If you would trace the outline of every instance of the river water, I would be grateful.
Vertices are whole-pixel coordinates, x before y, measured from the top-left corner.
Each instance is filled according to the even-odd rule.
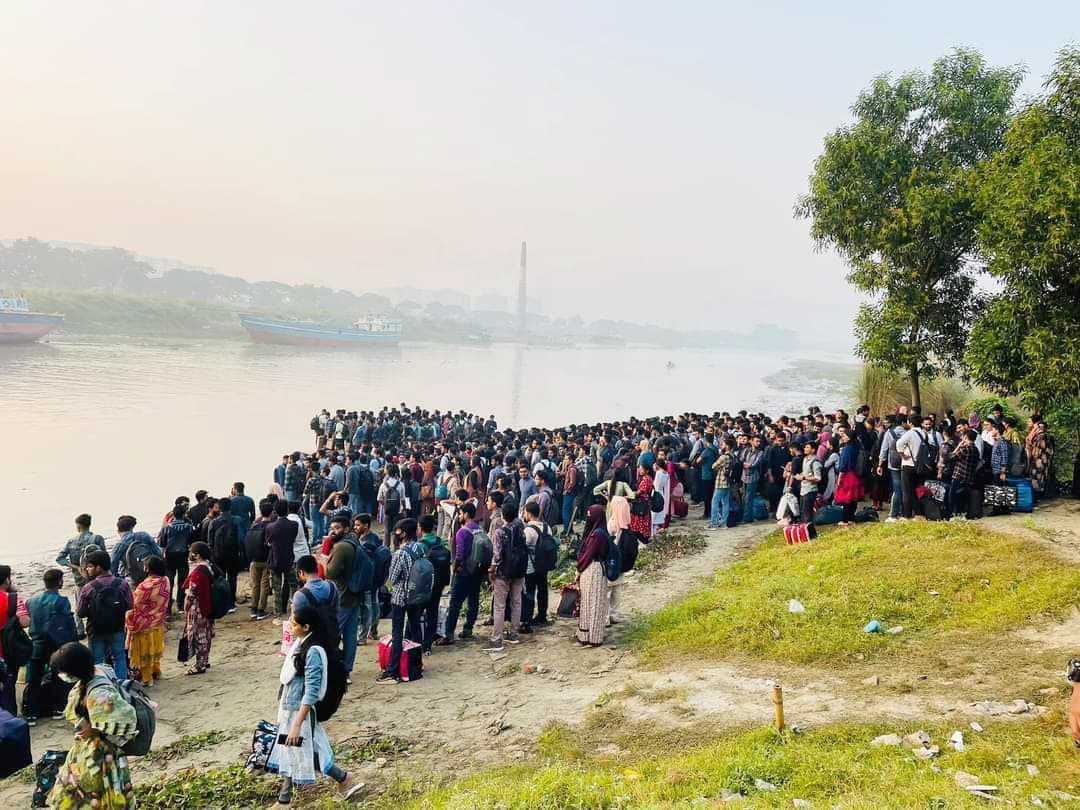
[[[372,409],[397,402],[495,415],[501,426],[558,425],[683,412],[749,409],[775,413],[804,408],[822,393],[806,382],[801,390],[771,388],[762,378],[788,365],[792,356],[737,351],[630,347],[539,348],[502,344],[466,348],[435,344],[408,344],[396,349],[321,351],[230,342],[143,338],[81,338],[66,335],[46,344],[0,347],[0,435],[6,455],[0,470],[0,561],[14,566],[50,558],[74,532],[73,516],[89,511],[99,534],[113,537],[118,514],[135,514],[142,529],[155,532],[175,497],[202,488],[225,495],[233,481],[244,480],[255,499],[265,492],[282,453],[311,446],[310,417],[320,408]]]

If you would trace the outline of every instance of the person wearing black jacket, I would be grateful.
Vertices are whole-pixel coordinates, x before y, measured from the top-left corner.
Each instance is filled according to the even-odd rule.
[[[275,516],[273,502],[264,499],[258,504],[259,516],[248,530],[244,538],[245,553],[248,564],[252,593],[250,609],[252,620],[261,620],[267,617],[266,607],[270,592],[270,571],[267,563],[269,550],[265,530]]]
[[[790,459],[790,455],[786,441],[786,434],[781,430],[777,430],[769,447],[764,452],[764,475],[766,482],[765,491],[770,507],[770,514],[776,513],[783,492],[784,482],[784,469]]]
[[[230,498],[220,498],[211,510],[211,519],[207,533],[213,562],[223,570],[229,583],[231,598],[228,613],[234,613],[236,609],[236,596],[238,576],[241,565],[240,549],[235,526],[230,513]]]
[[[188,508],[188,519],[196,529],[201,526],[202,523],[208,515],[213,504],[213,499],[209,498],[206,490],[200,490],[195,493],[195,505]],[[201,540],[205,542],[205,538],[195,538]]]
[[[195,527],[188,518],[188,506],[181,502],[174,507],[172,522],[162,528],[157,538],[163,553],[167,577],[175,601],[176,609],[182,613],[184,609],[184,589],[182,585],[189,573],[188,558],[190,544],[194,541]]]

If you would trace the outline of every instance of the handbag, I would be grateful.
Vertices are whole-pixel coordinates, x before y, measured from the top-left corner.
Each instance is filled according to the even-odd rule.
[[[640,495],[630,501],[630,510],[633,516],[641,517],[649,514],[649,501]]]
[[[572,618],[579,615],[579,604],[580,592],[578,586],[570,584],[562,588],[559,603],[557,610],[557,615],[564,618]]]
[[[1017,503],[1017,490],[1015,486],[992,485],[987,485],[984,489],[984,505],[1006,509],[1011,509],[1015,507]]]
[[[179,637],[177,660],[180,663],[186,663],[190,658],[189,643],[187,635],[185,634]]]

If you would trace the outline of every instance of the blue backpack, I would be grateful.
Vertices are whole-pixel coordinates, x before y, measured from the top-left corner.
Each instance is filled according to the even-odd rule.
[[[347,581],[347,588],[350,594],[358,594],[365,593],[371,590],[374,577],[374,562],[368,552],[364,549],[356,538],[349,536],[343,540],[352,546],[354,550],[354,557]]]

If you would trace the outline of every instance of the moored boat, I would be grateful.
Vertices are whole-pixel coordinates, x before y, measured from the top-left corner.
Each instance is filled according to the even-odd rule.
[[[33,342],[46,336],[65,320],[63,315],[32,312],[26,299],[19,297],[0,297],[0,344],[27,343]]]
[[[256,316],[240,316],[241,324],[254,342],[268,344],[336,348],[351,348],[366,345],[396,345],[400,340],[402,333],[402,322],[374,315],[361,317],[352,327],[337,328],[299,321],[280,320]]]

